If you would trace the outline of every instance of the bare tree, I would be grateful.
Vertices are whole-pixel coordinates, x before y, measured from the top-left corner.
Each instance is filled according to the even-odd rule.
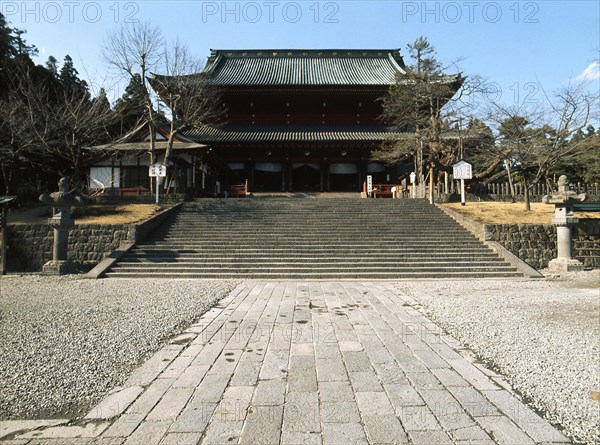
[[[6,98],[0,101],[0,168],[5,188],[5,194],[9,195],[12,191],[13,182],[16,178],[17,169],[22,166],[31,166],[30,152],[35,148],[35,139],[28,121],[22,118],[27,115],[27,103],[18,93],[11,89],[7,94]]]
[[[88,92],[77,89],[62,88],[57,90],[46,84],[37,84],[33,82],[23,82],[19,93],[23,99],[23,106],[22,124],[30,136],[28,159],[42,169],[55,173],[72,176],[74,180],[73,184],[80,192],[83,188],[82,175],[82,165],[86,160],[90,160],[92,155],[87,148],[93,145],[109,142],[113,136],[112,131],[116,121],[116,116],[103,92],[91,99]]]
[[[491,147],[493,154],[502,156],[505,160],[505,166],[509,175],[517,174],[523,184],[526,210],[530,210],[530,191],[535,185],[548,178],[548,171],[566,157],[575,155],[586,147],[586,143],[573,137],[587,127],[593,107],[597,103],[598,95],[589,93],[585,84],[580,83],[562,88],[552,95],[545,94],[545,101],[535,107],[525,104],[505,106],[496,102],[491,103],[488,119],[496,131],[497,142]],[[509,176],[509,181],[514,179]]]
[[[395,125],[396,134],[385,141],[381,148],[372,153],[373,158],[391,164],[404,160],[412,159],[419,183],[424,180],[423,165],[428,163],[430,167],[430,180],[432,185],[434,178],[434,167],[438,167],[439,174],[444,173],[445,184],[452,164],[461,158],[468,158],[471,162],[475,161],[477,170],[476,177],[487,175],[498,168],[502,159],[489,160],[489,149],[486,157],[479,156],[491,139],[488,130],[485,126],[472,124],[478,121],[480,98],[488,95],[494,91],[493,84],[478,75],[463,76],[458,66],[461,60],[457,60],[445,67],[436,59],[434,47],[422,36],[407,47],[414,64],[406,68],[406,74],[399,75],[383,101],[382,121]],[[459,74],[445,75],[450,70]]]
[[[147,78],[150,72],[159,68],[164,50],[164,39],[159,28],[153,26],[147,22],[122,25],[108,34],[102,48],[102,55],[107,64],[117,70],[120,74],[125,75],[131,80],[141,79],[141,86],[145,103],[145,118],[148,125],[150,136],[150,152],[151,164],[156,161],[155,140],[156,113],[153,99]]]
[[[193,57],[188,47],[180,42],[176,41],[165,47],[163,55],[164,61],[163,65],[164,75],[154,74],[150,79],[150,83],[159,96],[161,100],[171,112],[169,137],[163,163],[168,164],[171,159],[174,139],[180,134],[192,128],[204,125],[217,123],[224,115],[225,110],[220,104],[220,95],[218,89],[210,84],[209,80],[202,72],[204,65],[201,61]]]
[[[459,76],[444,76],[440,64],[435,58],[434,47],[425,38],[421,37],[407,47],[415,63],[407,69],[407,73],[399,76],[384,98],[382,120],[393,124],[402,135],[385,142],[382,148],[373,153],[374,158],[391,164],[407,158],[414,158],[415,168],[419,182],[423,181],[424,150],[428,149],[432,161],[444,157],[448,147],[442,137],[444,126],[442,108],[454,95],[464,80]]]

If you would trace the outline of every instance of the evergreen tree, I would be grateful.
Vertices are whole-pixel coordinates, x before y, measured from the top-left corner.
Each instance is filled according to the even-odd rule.
[[[136,73],[130,80],[122,97],[118,99],[115,105],[115,110],[121,122],[121,132],[126,133],[132,130],[143,121],[146,113],[146,98],[144,88],[140,74]]]
[[[561,158],[558,164],[552,167],[550,173],[557,175],[566,174],[570,180],[583,182],[588,184],[600,182],[600,131],[596,131],[593,125],[588,125],[584,132],[582,128],[573,136],[569,142],[570,146],[575,146],[579,145],[580,149],[575,151],[573,155]]]
[[[88,94],[88,86],[86,81],[79,78],[79,74],[74,65],[72,58],[68,55],[66,55],[63,62],[63,65],[60,70],[58,77],[63,87],[68,90],[80,92]]]
[[[410,56],[414,61],[414,65],[408,67],[411,72],[416,73],[420,73],[424,75],[435,76],[443,75],[440,62],[435,58],[436,52],[432,44],[428,41],[426,37],[420,36],[414,43],[406,45]]]
[[[30,70],[34,65],[30,56],[37,54],[37,49],[33,46],[28,45],[23,38],[24,31],[9,27],[5,18],[0,12],[0,97],[6,98],[11,87],[18,83],[17,76],[24,71]]]
[[[13,58],[17,53],[15,45],[15,37],[13,34],[13,29],[9,27],[4,15],[0,12],[0,63],[1,63],[10,58]]]
[[[50,55],[46,63],[46,69],[56,78],[60,77],[59,76],[58,69],[58,61],[54,56]]]
[[[414,64],[405,67],[406,74],[399,75],[383,100],[383,108],[382,121],[394,125],[398,132],[405,133],[402,137],[386,142],[382,148],[373,152],[372,157],[390,164],[406,159],[413,158],[418,182],[424,182],[424,163],[447,165],[455,161],[457,148],[455,143],[444,138],[442,134],[448,131],[448,117],[442,113],[442,107],[449,102],[465,81],[460,74],[447,76],[442,73],[440,64],[435,57],[435,50],[425,37],[420,37],[407,47]]]

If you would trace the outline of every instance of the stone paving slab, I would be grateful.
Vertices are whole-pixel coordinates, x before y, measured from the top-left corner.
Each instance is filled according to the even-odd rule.
[[[466,349],[440,329],[412,305],[411,299],[395,289],[392,282],[247,282],[239,287],[134,372],[123,388],[110,394],[82,420],[74,423],[36,421],[16,423],[0,422],[0,433],[6,442],[25,445],[63,443],[171,445],[175,444],[450,444],[570,444],[565,436],[521,402],[498,375],[475,362]]]

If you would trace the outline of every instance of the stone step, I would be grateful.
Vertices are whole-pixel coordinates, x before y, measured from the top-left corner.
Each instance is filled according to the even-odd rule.
[[[438,209],[421,200],[392,200],[374,203],[370,200],[346,199],[340,200],[284,199],[252,200],[204,200],[182,206],[180,211],[144,242],[139,244],[114,265],[106,275],[112,277],[233,278],[284,279],[468,278],[485,277],[518,277],[523,275]]]
[[[344,261],[340,259],[337,261],[291,261],[286,258],[282,258],[281,261],[266,261],[256,262],[215,260],[189,261],[120,261],[116,267],[139,268],[155,267],[156,268],[168,268],[172,269],[182,267],[187,267],[194,268],[208,266],[212,267],[239,268],[257,268],[272,267],[276,268],[299,267],[309,268],[338,267],[384,268],[408,269],[417,267],[422,268],[449,267],[468,267],[472,268],[493,267],[501,266],[504,267],[512,267],[508,263],[500,261],[475,262],[466,260],[462,261],[430,262],[363,261],[358,262]]]
[[[413,242],[414,238],[408,237],[397,237],[391,236],[369,237],[367,236],[359,238],[338,236],[340,237],[328,236],[321,237],[317,236],[307,236],[304,235],[295,237],[270,237],[248,236],[214,237],[209,240],[191,237],[183,238],[184,237],[171,238],[167,237],[159,240],[149,241],[146,244],[166,243],[174,245],[181,244],[212,245],[245,244],[264,243],[272,245],[280,244],[287,245],[309,244],[316,243],[340,244],[357,242],[382,245],[390,244],[394,243],[399,244],[409,243]],[[463,243],[476,245],[476,241],[472,238],[462,237],[421,237],[420,241],[424,243],[440,243],[446,245],[462,245]]]
[[[197,234],[204,235],[206,230],[210,230],[217,233],[229,233],[233,231],[236,233],[242,232],[253,233],[253,232],[282,234],[290,233],[307,232],[314,230],[326,230],[335,233],[346,233],[360,235],[366,233],[392,233],[396,234],[407,233],[437,233],[441,232],[448,233],[458,233],[465,234],[461,228],[457,226],[453,227],[446,225],[431,226],[427,225],[411,226],[402,225],[394,223],[373,225],[354,225],[337,221],[335,224],[320,226],[305,224],[285,225],[270,225],[261,224],[257,225],[241,224],[236,225],[216,224],[210,225],[190,222],[185,224],[190,225],[190,230],[184,230],[179,222],[176,227],[166,228],[156,232],[162,234]]]
[[[169,255],[161,254],[151,254],[136,252],[122,258],[119,262],[126,263],[148,263],[153,264],[167,262],[261,262],[279,262],[284,261],[297,263],[302,262],[374,262],[413,263],[467,262],[471,264],[479,262],[502,261],[492,253],[488,254],[447,256],[436,258],[429,255],[380,255],[376,254],[356,256],[341,255],[332,257],[330,253],[319,255],[307,253],[303,257],[297,254],[287,255],[278,255],[259,253],[236,253],[232,255],[221,253],[173,254]]]
[[[422,245],[418,243],[410,242],[392,244],[375,242],[371,243],[332,243],[328,244],[304,243],[298,243],[292,244],[288,242],[272,243],[265,245],[257,245],[253,243],[235,243],[227,244],[213,243],[209,241],[197,243],[193,241],[176,243],[158,242],[140,245],[136,249],[155,250],[162,250],[166,248],[172,251],[200,251],[212,247],[219,247],[230,250],[262,251],[268,252],[275,251],[282,251],[291,254],[290,248],[306,251],[324,251],[322,250],[345,252],[361,251],[374,252],[439,252],[443,253],[448,251],[457,252],[477,252],[481,251],[490,252],[488,248],[474,242],[457,244],[447,243],[437,243],[429,245]]]
[[[402,273],[397,271],[389,272],[353,272],[337,271],[333,273],[314,272],[292,273],[264,272],[247,275],[241,274],[235,271],[222,271],[214,273],[196,273],[187,271],[183,272],[165,274],[160,271],[130,272],[123,272],[111,271],[105,274],[111,278],[174,278],[197,279],[241,279],[281,280],[332,279],[336,280],[345,279],[426,279],[454,279],[477,278],[522,278],[524,274],[514,271],[478,271],[456,272],[425,272],[416,270]]]
[[[206,230],[201,233],[191,232],[187,234],[183,233],[157,233],[153,234],[152,239],[164,239],[177,240],[175,239],[206,238],[208,234],[213,239],[231,239],[235,238],[244,239],[251,237],[262,240],[271,238],[278,239],[300,238],[313,239],[337,239],[341,238],[350,239],[363,239],[367,238],[376,239],[386,238],[393,239],[413,239],[418,236],[421,239],[426,239],[469,240],[475,240],[475,236],[458,232],[440,232],[398,231],[373,232],[367,231],[352,233],[341,231],[327,231],[323,230],[306,232],[306,228],[304,233],[300,230],[283,233],[270,233],[266,231],[245,231],[231,230],[230,232],[224,231],[220,231]]]
[[[204,244],[196,245],[192,243],[186,244],[158,243],[140,245],[134,250],[153,251],[190,252],[206,252],[217,247],[222,248],[217,252],[222,253],[226,251],[239,252],[272,252],[298,252],[303,254],[313,252],[317,253],[332,252],[342,254],[368,252],[374,254],[411,253],[424,253],[444,255],[451,253],[460,253],[464,254],[475,253],[487,253],[491,252],[487,247],[475,244],[445,245],[440,243],[429,246],[423,246],[405,243],[397,246],[370,244],[339,244],[326,245],[298,244],[294,245],[286,244],[257,246],[253,244],[244,244],[238,243],[229,245],[211,244]]]

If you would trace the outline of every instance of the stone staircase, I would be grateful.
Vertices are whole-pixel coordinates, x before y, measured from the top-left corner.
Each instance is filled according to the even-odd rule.
[[[400,200],[339,198],[326,199],[262,198],[258,199],[207,199],[185,204],[167,223],[123,257],[105,274],[109,277],[231,278],[282,279],[371,279],[524,277],[517,269],[502,259],[439,209],[423,200],[413,199]]]

